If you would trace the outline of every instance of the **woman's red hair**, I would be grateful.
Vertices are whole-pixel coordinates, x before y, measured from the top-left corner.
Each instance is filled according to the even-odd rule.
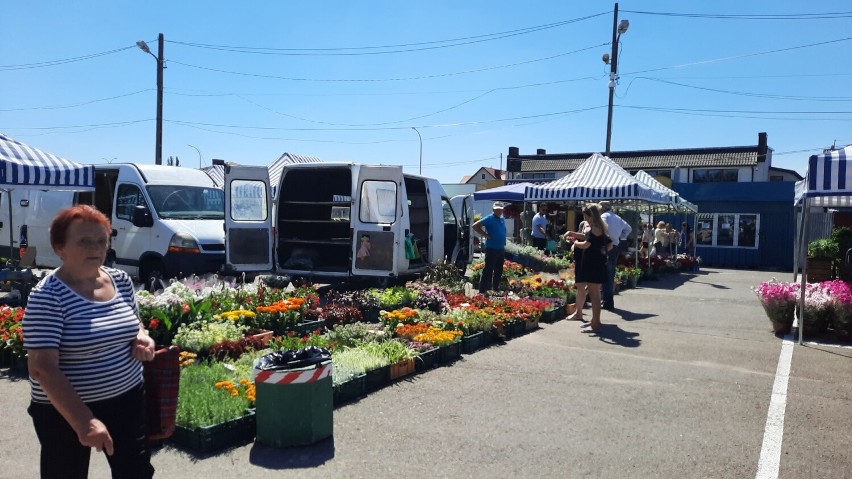
[[[89,205],[77,205],[72,207],[64,209],[58,213],[52,222],[50,228],[50,239],[52,247],[55,248],[64,246],[67,240],[67,232],[72,222],[76,220],[98,224],[104,227],[107,235],[111,235],[111,225],[109,219],[101,212]]]

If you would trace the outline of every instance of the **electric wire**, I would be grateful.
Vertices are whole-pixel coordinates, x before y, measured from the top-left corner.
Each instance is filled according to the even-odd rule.
[[[9,65],[0,65],[0,71],[7,71],[29,69],[48,67],[67,64],[92,59],[128,50],[137,47],[135,45],[125,47],[108,51],[84,55],[82,56],[57,60],[25,64]]]

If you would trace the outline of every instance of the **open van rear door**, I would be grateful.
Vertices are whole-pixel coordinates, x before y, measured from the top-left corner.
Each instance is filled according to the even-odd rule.
[[[353,236],[352,274],[368,276],[395,276],[398,270],[399,254],[404,246],[400,219],[403,213],[402,194],[402,168],[397,166],[362,166],[358,167],[358,177],[354,194],[351,218]]]
[[[232,273],[250,271],[272,271],[273,265],[272,244],[272,200],[268,168],[261,166],[247,166],[225,165],[224,184],[225,212],[225,234],[226,258],[225,273]]]
[[[473,225],[473,195],[469,194],[456,196],[450,199],[450,204],[457,219],[458,223],[458,227],[457,244],[450,257],[451,262],[463,270],[473,259],[473,253],[474,249],[472,223]]]

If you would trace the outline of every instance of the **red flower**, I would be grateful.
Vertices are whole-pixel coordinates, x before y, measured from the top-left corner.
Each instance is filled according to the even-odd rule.
[[[160,324],[160,322],[158,319],[152,318],[149,323],[149,325],[148,329],[150,330],[154,330],[158,328]]]

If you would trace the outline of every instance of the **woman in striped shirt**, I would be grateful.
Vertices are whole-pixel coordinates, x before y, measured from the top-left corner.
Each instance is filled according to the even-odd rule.
[[[51,244],[63,263],[36,286],[31,293],[23,320],[24,346],[28,350],[31,393],[30,413],[41,447],[40,465],[42,478],[87,478],[91,448],[105,452],[114,478],[151,478],[154,472],[145,436],[145,404],[141,362],[153,359],[154,343],[140,324],[132,281],[123,271],[102,267],[106,255],[111,226],[105,215],[88,205],[79,205],[61,211],[52,222],[50,230]]]

